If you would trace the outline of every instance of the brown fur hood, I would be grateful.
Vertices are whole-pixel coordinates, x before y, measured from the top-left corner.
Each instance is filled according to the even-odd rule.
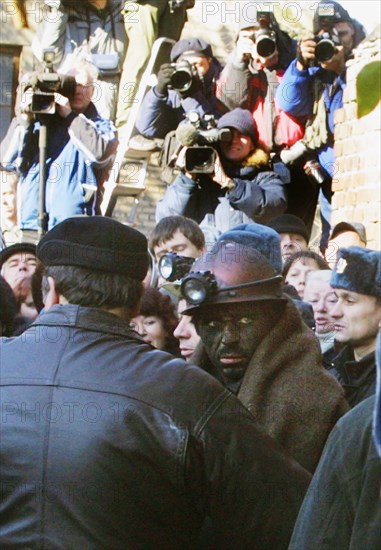
[[[252,413],[260,427],[280,443],[286,452],[292,456],[305,468],[311,472],[315,470],[328,435],[337,421],[349,408],[344,398],[343,390],[339,384],[323,367],[319,344],[313,332],[305,325],[293,303],[289,301],[277,324],[256,349],[247,369],[237,397]],[[196,351],[193,361],[214,376],[219,377],[208,359],[206,351],[201,344]]]

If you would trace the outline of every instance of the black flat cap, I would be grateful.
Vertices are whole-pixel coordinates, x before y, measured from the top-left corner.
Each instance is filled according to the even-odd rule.
[[[69,218],[58,224],[47,233],[43,237],[37,246],[37,257],[47,266],[75,266],[97,271],[122,274],[134,279],[143,280],[148,270],[149,262],[146,237],[142,233],[111,218],[99,216],[80,216]]]
[[[31,243],[16,243],[3,249],[0,253],[0,269],[7,260],[12,256],[16,254],[23,253],[27,253],[31,254],[36,255],[36,245]]]

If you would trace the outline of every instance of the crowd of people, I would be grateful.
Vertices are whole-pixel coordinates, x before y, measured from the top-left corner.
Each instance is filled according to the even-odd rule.
[[[344,220],[331,227],[334,111],[342,105],[347,60],[365,32],[337,2],[318,2],[313,33],[295,41],[283,31],[270,11],[241,19],[234,49],[224,66],[214,57],[211,45],[199,37],[180,38],[190,1],[44,0],[50,15],[38,29],[32,47],[36,59],[58,71],[60,89],[40,95],[41,74],[21,78],[17,112],[0,147],[0,161],[7,185],[1,187],[4,243],[0,249],[0,382],[2,409],[0,428],[0,546],[6,548],[86,548],[320,550],[381,546],[381,251],[369,249],[364,225]],[[169,61],[159,68],[157,80],[145,96],[135,125],[145,149],[162,140],[166,190],[156,209],[156,226],[148,232],[99,214],[102,188],[118,148],[118,130],[125,124],[154,40],[160,35],[174,39]],[[322,220],[319,247],[310,244],[318,201]]]

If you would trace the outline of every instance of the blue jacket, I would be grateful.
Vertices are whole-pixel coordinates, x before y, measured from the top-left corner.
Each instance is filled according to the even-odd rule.
[[[207,175],[201,177],[196,181],[181,173],[168,188],[164,196],[158,203],[156,213],[156,221],[170,215],[184,215],[193,219],[199,223],[205,218],[206,214],[214,214],[216,227],[219,232],[223,232],[232,227],[241,223],[249,223],[253,221],[265,223],[274,217],[283,213],[286,208],[286,203],[285,187],[281,180],[267,166],[256,164],[253,159],[258,158],[255,154],[242,166],[224,166],[227,175],[234,180],[234,188],[227,192],[223,189]]]
[[[324,100],[327,116],[327,126],[331,134],[331,138],[327,144],[318,150],[318,159],[321,165],[332,177],[334,173],[334,164],[335,160],[333,148],[334,116],[335,111],[343,106],[343,91],[345,87],[345,74],[340,76],[330,71],[325,70],[319,67],[313,67],[301,71],[296,68],[296,60],[294,60],[287,69],[277,89],[275,98],[279,107],[290,115],[304,120],[312,116],[314,99],[313,89],[313,85],[316,78],[320,79],[324,86]]]
[[[104,179],[106,169],[110,167],[117,147],[117,141],[112,123],[100,117],[91,103],[84,114],[71,114],[65,119],[56,114],[50,116],[48,123],[46,174],[46,208],[49,218],[48,229],[70,216],[95,214],[95,192]],[[29,124],[24,121],[21,116],[14,118],[0,148],[2,166],[7,170],[20,173],[18,226],[23,230],[38,230],[39,181],[40,174],[39,163],[39,136],[40,122],[36,121]],[[85,189],[84,184],[93,186],[94,192]]]
[[[169,89],[167,94],[160,94],[155,87],[148,91],[143,100],[142,105],[139,111],[136,123],[136,127],[140,133],[149,138],[164,138],[168,132],[176,129],[178,125],[184,118],[186,112],[193,111],[197,111],[201,117],[207,113],[213,114],[217,119],[228,110],[215,95],[215,84],[221,72],[222,67],[215,59],[204,78],[204,91],[198,91],[193,95],[183,99],[174,89]]]

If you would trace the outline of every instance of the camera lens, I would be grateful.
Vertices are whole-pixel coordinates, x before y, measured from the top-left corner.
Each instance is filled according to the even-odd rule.
[[[185,166],[187,171],[191,173],[213,173],[216,154],[214,149],[210,147],[200,146],[201,147],[194,146],[187,149],[185,157]]]
[[[173,89],[181,91],[187,91],[190,87],[192,83],[192,74],[188,70],[180,69],[174,72],[171,78],[171,84]]]
[[[336,49],[334,43],[329,39],[323,39],[316,45],[315,56],[318,62],[325,62],[330,60],[334,56]]]
[[[262,36],[257,39],[256,47],[258,55],[262,57],[269,57],[275,53],[276,47],[275,41],[270,37],[268,36]]]

